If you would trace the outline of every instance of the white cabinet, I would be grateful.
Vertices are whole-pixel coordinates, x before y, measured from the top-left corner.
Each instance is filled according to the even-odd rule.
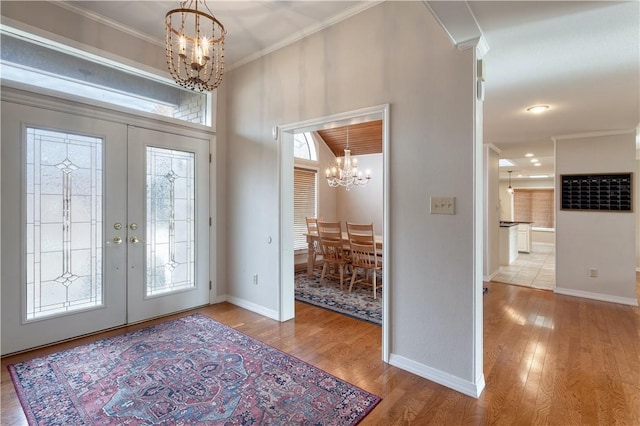
[[[531,253],[531,224],[527,223],[520,223],[517,227],[517,243],[518,251],[520,252]]]
[[[514,225],[510,226],[500,226],[500,265],[510,265],[515,261],[518,252],[517,248],[518,240],[517,226]]]

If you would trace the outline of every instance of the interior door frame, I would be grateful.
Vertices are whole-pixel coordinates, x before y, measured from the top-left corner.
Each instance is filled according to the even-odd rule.
[[[385,263],[383,270],[383,283],[389,283],[392,267],[390,229],[390,169],[389,148],[390,104],[384,104],[278,126],[273,128],[273,136],[278,142],[280,215],[279,244],[279,293],[278,316],[280,321],[286,321],[295,317],[294,276],[293,221],[293,170],[294,166],[293,147],[294,133],[306,132],[355,124],[377,120],[382,120],[383,187],[383,256]],[[383,300],[382,341],[382,361],[389,362],[390,301],[393,287],[387,284]]]

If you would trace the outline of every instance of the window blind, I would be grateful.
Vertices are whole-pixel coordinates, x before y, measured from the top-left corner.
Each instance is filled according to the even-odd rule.
[[[298,168],[294,168],[294,250],[307,249],[307,244],[305,235],[307,232],[306,217],[316,217],[317,211],[317,171],[313,170]]]
[[[554,228],[554,189],[514,189],[514,221],[533,222],[532,226],[544,228]]]

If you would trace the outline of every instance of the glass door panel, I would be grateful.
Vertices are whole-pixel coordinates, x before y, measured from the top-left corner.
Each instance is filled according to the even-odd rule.
[[[146,147],[147,172],[146,179],[147,192],[146,209],[146,221],[147,239],[146,243],[147,259],[147,279],[144,293],[148,297],[197,287],[195,280],[195,159],[194,153],[155,147]]]
[[[36,128],[26,127],[26,254],[26,321],[96,307],[103,306],[102,269],[102,161],[103,139],[99,138]]]
[[[201,139],[134,127],[129,127],[129,188],[128,217],[136,230],[129,229],[128,280],[128,322],[135,322],[182,310],[209,304],[208,263],[209,231],[208,197],[209,189],[209,140]],[[135,194],[146,194],[140,198]]]
[[[2,354],[10,353],[121,325],[126,323],[126,247],[112,242],[123,237],[123,231],[115,229],[112,224],[126,220],[126,195],[127,191],[126,162],[127,133],[124,125],[2,101],[2,278],[1,291],[2,321]]]

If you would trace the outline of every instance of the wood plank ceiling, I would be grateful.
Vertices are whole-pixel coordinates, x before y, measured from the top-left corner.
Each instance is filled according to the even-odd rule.
[[[382,153],[382,120],[378,120],[343,127],[319,130],[318,133],[336,157],[342,157],[347,144],[347,128],[349,129],[348,136],[348,140],[352,155],[358,155]]]

